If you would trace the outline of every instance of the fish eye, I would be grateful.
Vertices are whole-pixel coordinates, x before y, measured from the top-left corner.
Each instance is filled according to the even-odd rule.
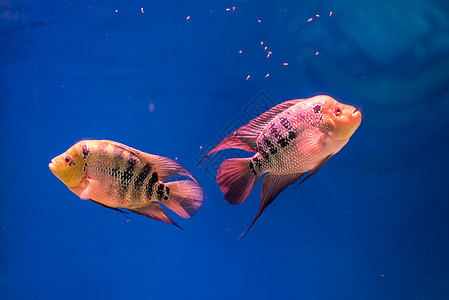
[[[336,115],[337,117],[341,115],[342,111],[340,107],[335,107],[334,110],[335,117]]]
[[[72,161],[72,157],[70,156],[66,156],[64,159],[65,163],[70,164]]]

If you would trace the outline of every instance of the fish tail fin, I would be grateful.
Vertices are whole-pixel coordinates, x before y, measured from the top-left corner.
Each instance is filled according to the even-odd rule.
[[[170,182],[165,184],[169,189],[168,199],[161,202],[168,208],[173,211],[180,216],[184,218],[189,218],[196,214],[202,204],[204,193],[197,183],[189,180],[182,180],[180,181],[176,181]]]
[[[231,159],[227,159],[219,166],[216,179],[220,189],[225,194],[224,198],[231,204],[240,204],[244,202],[257,182],[260,177],[254,169],[250,167],[252,162],[250,158],[235,158]]]

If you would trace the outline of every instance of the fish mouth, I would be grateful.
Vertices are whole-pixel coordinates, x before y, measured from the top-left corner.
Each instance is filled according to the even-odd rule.
[[[54,159],[52,159],[48,166],[49,166],[49,169],[54,173],[56,169],[56,163]]]
[[[352,110],[351,114],[353,118],[361,118],[361,112],[357,110],[358,109],[354,107]]]
[[[356,130],[359,127],[362,119],[362,115],[361,112],[355,109],[354,110],[352,114],[352,122],[354,125]]]

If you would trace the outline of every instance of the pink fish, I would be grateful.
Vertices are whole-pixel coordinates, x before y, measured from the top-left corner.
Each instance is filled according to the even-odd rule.
[[[259,210],[249,228],[241,237],[245,236],[266,207],[287,187],[299,180],[305,173],[310,172],[300,183],[314,174],[335,154],[345,145],[361,123],[361,113],[352,106],[340,103],[330,96],[320,95],[311,98],[286,101],[272,108],[229,135],[208,153],[205,157],[212,155],[219,151],[230,148],[239,148],[256,154],[252,157],[227,159],[219,166],[216,178],[220,189],[224,194],[224,198],[231,204],[240,204],[244,202],[259,179],[265,174],[262,180],[261,202]]]
[[[163,221],[178,226],[162,208],[162,204],[184,218],[189,218],[197,212],[203,202],[203,192],[192,175],[178,163],[168,158],[143,152],[113,141],[103,140],[85,140],[75,144],[64,153],[54,158],[49,165],[51,171],[74,193],[83,199],[88,199],[103,206],[116,210],[123,208],[156,220]],[[192,180],[184,180],[165,182],[175,176],[186,177]]]

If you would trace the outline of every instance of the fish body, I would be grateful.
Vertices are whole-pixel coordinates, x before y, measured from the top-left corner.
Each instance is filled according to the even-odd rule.
[[[54,158],[49,165],[51,171],[74,193],[83,199],[87,199],[112,209],[123,208],[157,220],[164,221],[179,226],[169,217],[160,204],[164,205],[182,217],[187,218],[193,216],[201,206],[203,198],[203,192],[194,178],[187,170],[175,161],[161,156],[149,154],[132,148],[116,142],[104,140],[84,140],[75,144],[64,153]],[[175,176],[187,177],[191,180],[185,180],[165,182]]]
[[[281,191],[301,178],[305,173],[310,172],[303,181],[315,173],[335,154],[346,144],[361,122],[361,113],[352,106],[340,103],[330,96],[321,95],[310,98],[286,101],[276,106],[229,135],[208,153],[205,157],[213,155],[219,151],[230,148],[238,148],[255,153],[252,158],[231,159],[225,160],[220,166],[217,172],[217,182],[227,201],[231,204],[239,204],[244,202],[259,179],[265,174],[262,180],[261,205],[258,212],[251,225],[243,236],[247,233],[262,212],[277,196]]]

